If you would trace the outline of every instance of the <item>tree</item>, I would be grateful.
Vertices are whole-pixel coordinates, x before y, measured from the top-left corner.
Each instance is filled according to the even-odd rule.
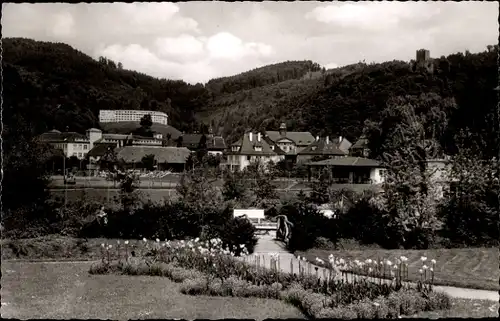
[[[381,210],[386,213],[389,228],[395,246],[426,248],[431,245],[436,232],[442,226],[437,216],[438,194],[431,179],[434,173],[427,168],[427,160],[441,156],[441,149],[437,141],[442,133],[446,122],[446,112],[434,105],[443,104],[447,106],[454,106],[449,102],[445,101],[441,102],[437,96],[431,95],[422,95],[418,97],[397,97],[390,100],[384,114],[391,123],[380,124],[381,136],[385,138],[379,151],[383,151],[382,159],[388,170],[383,185],[384,193],[375,200]],[[436,124],[436,119],[442,120]]]
[[[153,154],[147,154],[149,155],[145,155],[142,159],[141,162],[145,169],[149,170],[150,171],[154,170],[155,162],[155,155]]]
[[[244,201],[248,196],[248,187],[244,177],[243,173],[239,171],[233,172],[227,172],[224,177],[224,181],[222,189],[222,194],[225,201],[233,200],[238,201]]]
[[[123,68],[123,64],[120,62],[118,62],[117,67],[118,69],[122,70]]]
[[[179,136],[177,140],[177,146],[178,148],[183,147],[183,137],[181,136]]]
[[[119,170],[117,173],[117,179],[120,183],[120,202],[123,209],[126,213],[131,214],[139,207],[140,203],[140,198],[141,194],[138,189],[140,183],[139,176],[132,171]]]
[[[152,123],[152,118],[150,114],[147,114],[143,116],[140,121],[140,128],[138,129],[138,133],[143,136],[149,137],[153,137],[153,133],[151,129],[153,122]]]
[[[199,207],[206,206],[210,204],[217,205],[222,201],[222,196],[218,190],[213,185],[217,178],[214,179],[209,170],[205,168],[195,168],[191,171],[186,172],[182,175],[180,183],[176,188],[177,193],[179,194],[182,201]]]
[[[207,138],[205,134],[203,133],[200,138],[200,139],[196,153],[198,161],[199,162],[201,163],[203,159],[207,156],[208,152],[207,147]]]
[[[329,172],[325,169],[323,169],[320,174],[319,181],[313,183],[312,190],[309,197],[309,201],[315,204],[321,205],[329,202],[329,188],[331,184],[329,177]]]
[[[246,177],[249,179],[250,185],[253,192],[257,198],[257,200],[267,200],[276,199],[277,195],[275,190],[275,186],[272,184],[273,178],[272,172],[269,172],[267,164],[264,164],[259,161],[255,161],[250,164],[246,167],[244,172]],[[271,164],[271,168],[274,166]]]
[[[115,172],[115,168],[118,164],[118,161],[117,154],[114,148],[108,147],[108,148],[105,153],[99,160],[99,164],[101,169],[106,169],[111,172]]]
[[[460,149],[458,154],[453,157],[447,174],[452,183],[445,190],[445,201],[441,209],[441,216],[444,222],[443,226],[446,235],[453,244],[473,246],[498,246],[498,221],[500,204],[498,196],[500,192],[498,158],[487,160],[480,159],[476,153],[469,149]],[[460,133],[458,141],[467,139],[467,133]]]

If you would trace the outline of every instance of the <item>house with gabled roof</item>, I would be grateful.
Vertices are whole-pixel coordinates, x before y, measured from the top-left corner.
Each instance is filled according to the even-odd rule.
[[[283,151],[288,155],[295,155],[315,141],[314,136],[309,132],[303,132],[287,131],[286,124],[282,122],[278,131],[267,131],[263,133],[265,137],[269,139],[273,142]]]
[[[314,142],[298,153],[297,158],[297,162],[301,163],[315,159],[321,158],[322,159],[335,158],[344,157],[348,155],[348,151],[339,148],[339,140],[342,144],[343,138],[341,137],[337,140],[331,140],[328,136],[321,138],[318,136]]]
[[[351,146],[350,151],[350,155],[352,156],[369,157],[368,140],[366,136],[363,135]]]
[[[223,164],[220,164],[231,170],[242,170],[252,163],[255,162],[260,162],[265,165],[271,161],[276,163],[284,159],[286,153],[278,147],[269,139],[264,138],[261,133],[246,132],[241,139],[231,145],[231,149],[226,154],[227,161]]]
[[[383,182],[385,173],[385,168],[379,161],[371,159],[359,157],[343,156],[344,157],[332,158],[319,161],[307,163],[309,171],[309,180],[319,176],[322,171],[326,169],[332,182],[338,184],[379,184]]]
[[[221,136],[216,136],[212,134],[207,134],[206,137],[207,151],[209,155],[222,155],[226,147],[225,139]],[[181,146],[189,149],[192,151],[197,151],[199,146],[200,141],[203,135],[201,134],[184,134],[180,137],[182,137]]]

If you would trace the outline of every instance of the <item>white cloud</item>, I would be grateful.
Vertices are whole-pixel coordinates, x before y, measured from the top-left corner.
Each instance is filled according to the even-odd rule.
[[[338,64],[334,63],[329,63],[324,66],[326,70],[331,69],[338,68],[339,66]]]
[[[63,12],[56,14],[54,18],[54,24],[52,28],[52,32],[55,36],[66,37],[70,36],[74,34],[74,22],[73,18],[71,14],[67,12]]]
[[[341,4],[334,4],[316,7],[305,15],[307,19],[314,19],[320,22],[339,25],[345,28],[356,28],[380,30],[395,28],[402,21],[407,20],[428,18],[440,13],[440,7],[435,7],[423,6],[418,3],[379,2],[362,2],[352,3],[346,2]]]
[[[221,32],[209,38],[206,45],[209,54],[212,58],[221,59],[241,59],[246,56],[267,56],[271,55],[273,51],[271,46],[266,44],[250,42],[252,43],[245,43],[239,38],[228,32]]]
[[[194,59],[199,58],[204,54],[204,42],[201,40],[191,35],[183,34],[178,37],[164,37],[156,39],[155,44],[156,49],[159,55],[163,57],[190,60]]]

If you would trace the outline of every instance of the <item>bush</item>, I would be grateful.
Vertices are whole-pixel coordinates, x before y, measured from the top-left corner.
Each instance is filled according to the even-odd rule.
[[[314,248],[328,250],[334,249],[335,248],[335,244],[328,239],[324,237],[317,237],[314,243]]]
[[[243,218],[231,218],[223,225],[217,228],[217,234],[222,241],[224,247],[228,246],[237,256],[241,254],[242,250],[240,245],[244,245],[248,252],[249,253],[253,253],[258,240],[255,234],[256,229],[253,224],[249,221]]]
[[[280,296],[280,292],[282,288],[282,285],[278,283],[274,283],[270,285],[255,285],[239,279],[234,276],[231,276],[223,281],[216,279],[209,281],[206,277],[204,278],[188,279],[184,281],[181,287],[181,291],[183,294],[196,295],[230,296],[237,297],[253,297],[278,299]]]
[[[342,232],[342,237],[348,239],[355,239],[364,244],[378,244],[390,248],[395,246],[391,241],[390,236],[390,232],[388,229],[388,222],[383,212],[371,204],[368,197],[363,197],[362,199],[352,205],[346,213],[340,216],[339,221],[340,229]]]
[[[317,210],[315,206],[304,202],[296,202],[292,204],[287,204],[282,207],[280,211],[280,215],[286,215],[289,221],[291,221],[294,225],[292,229],[291,237],[287,246],[290,251],[302,250],[306,250],[314,246],[317,237],[325,237],[335,242],[336,242],[337,230],[336,220],[327,218]]]

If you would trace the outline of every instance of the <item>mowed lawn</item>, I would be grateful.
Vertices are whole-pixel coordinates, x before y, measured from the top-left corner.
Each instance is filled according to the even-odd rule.
[[[451,308],[447,310],[427,311],[423,311],[412,316],[402,316],[402,318],[417,318],[428,319],[451,318],[498,318],[498,314],[500,306],[498,302],[486,300],[476,300],[456,298],[452,298],[451,303],[452,304]]]
[[[179,285],[161,277],[102,275],[89,275],[88,271],[91,263],[34,263],[2,262],[2,286],[1,290],[2,304],[2,317],[25,319],[29,318],[82,319],[116,319],[120,320],[146,318],[216,319],[227,318],[240,318],[262,320],[268,318],[304,318],[297,308],[278,300],[247,298],[237,298],[182,295],[179,291]]]
[[[453,249],[408,250],[365,249],[361,250],[335,251],[312,249],[305,252],[297,251],[295,255],[305,256],[305,258],[314,264],[316,257],[328,262],[328,257],[331,253],[336,257],[353,260],[380,259],[387,259],[393,262],[402,255],[408,257],[409,269],[409,276],[410,280],[416,281],[420,279],[420,275],[418,271],[422,265],[420,258],[423,256],[427,257],[427,265],[430,266],[430,260],[434,258],[437,262],[435,269],[435,274],[434,283],[437,285],[442,285],[489,290],[499,290],[499,286],[498,282],[499,278],[499,256],[497,248],[457,248]]]

